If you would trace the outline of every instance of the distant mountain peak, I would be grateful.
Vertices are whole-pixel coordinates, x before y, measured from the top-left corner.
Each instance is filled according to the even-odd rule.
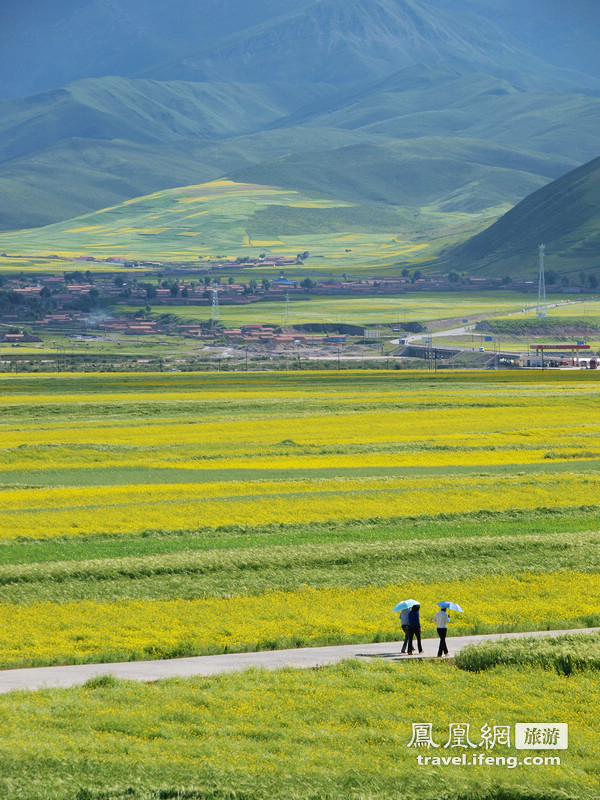
[[[509,62],[533,65],[534,61],[491,22],[438,9],[421,0],[317,0],[311,4],[204,46],[186,57],[147,71],[145,75],[197,80],[214,80],[218,76],[226,80],[239,80],[242,75],[252,81],[277,80],[332,81],[338,82],[363,81],[380,77],[416,63],[469,63],[499,67]]]

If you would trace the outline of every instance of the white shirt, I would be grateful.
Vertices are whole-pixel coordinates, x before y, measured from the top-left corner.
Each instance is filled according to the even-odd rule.
[[[447,628],[450,619],[448,615],[444,610],[440,610],[434,617],[433,620],[436,624],[436,627],[441,628]]]

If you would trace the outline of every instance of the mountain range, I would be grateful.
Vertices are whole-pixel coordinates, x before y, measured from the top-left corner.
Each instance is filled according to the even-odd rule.
[[[59,0],[51,4],[33,0],[26,4],[7,2],[0,13],[0,210],[0,230],[45,226],[157,191],[227,177],[243,183],[275,186],[309,195],[391,211],[409,209],[412,213],[469,214],[491,222],[525,197],[598,155],[597,132],[600,125],[600,69],[595,46],[600,15],[592,1],[520,0],[276,0],[110,0]]]
[[[547,72],[552,66],[577,72],[580,84],[600,76],[597,40],[600,10],[594,0],[488,0],[202,0],[53,0],[52,4],[42,0],[5,0],[0,10],[0,98],[23,97],[82,79],[118,75],[133,78],[144,76],[164,80],[292,81],[300,73],[320,82],[335,79],[349,83],[387,75],[413,63],[457,60],[520,70],[536,65]],[[273,74],[273,63],[280,63],[279,74]]]

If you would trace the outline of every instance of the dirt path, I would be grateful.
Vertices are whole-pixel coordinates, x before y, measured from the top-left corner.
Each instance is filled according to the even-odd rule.
[[[401,655],[401,642],[376,643],[321,647],[195,657],[155,661],[145,661],[105,664],[94,664],[0,670],[0,693],[21,689],[34,690],[44,687],[68,687],[81,685],[93,677],[108,675],[130,680],[151,681],[174,677],[208,676],[224,672],[238,671],[251,667],[274,669],[285,667],[309,668],[335,663],[346,658],[383,658],[396,662],[437,657],[438,639],[423,639],[424,655]],[[568,631],[563,630],[454,637],[447,639],[449,655],[453,655],[469,644],[492,640],[529,636],[556,636],[568,633],[586,633],[599,632],[600,628],[588,628]]]

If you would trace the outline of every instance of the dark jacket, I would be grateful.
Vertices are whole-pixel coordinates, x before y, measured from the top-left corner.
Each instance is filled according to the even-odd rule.
[[[409,626],[416,629],[420,629],[421,628],[419,611],[411,609],[409,613],[408,622]]]

